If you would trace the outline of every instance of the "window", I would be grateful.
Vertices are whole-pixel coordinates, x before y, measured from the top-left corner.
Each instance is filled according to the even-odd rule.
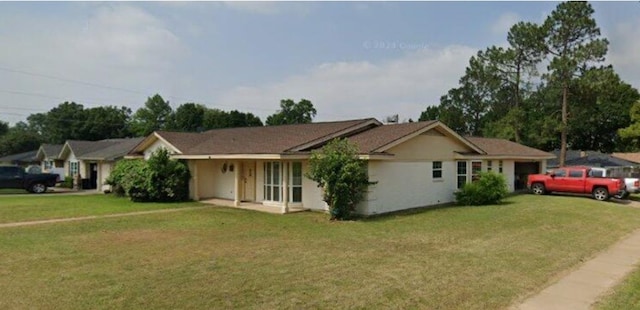
[[[462,188],[466,182],[467,180],[467,162],[465,161],[457,161],[457,188]]]
[[[45,170],[49,170],[49,169],[53,168],[54,164],[55,163],[51,160],[47,160],[49,161],[44,161],[44,168]]]
[[[569,177],[572,178],[582,178],[583,174],[583,171],[579,170],[569,170]]]
[[[562,169],[558,169],[560,170],[556,170],[552,173],[554,173],[556,177],[566,177],[566,171]]]
[[[487,163],[487,171],[492,171],[492,160],[488,160]]]
[[[79,172],[79,162],[74,161],[70,161],[69,164],[69,175],[72,176],[76,176]]]
[[[432,164],[432,178],[435,179],[442,179],[442,162],[440,161],[434,161]]]
[[[482,168],[482,162],[480,161],[473,161],[472,164],[472,171],[471,169],[472,175],[472,181],[475,181],[479,179],[479,173],[481,172]]]
[[[499,162],[499,173],[503,173],[503,162],[501,159]]]
[[[302,162],[293,162],[289,164],[289,193],[288,191],[289,202],[297,203],[302,202]]]
[[[280,162],[266,162],[264,165],[264,200],[271,201],[281,201],[280,194],[281,193],[280,188],[280,177],[281,173],[280,168]]]

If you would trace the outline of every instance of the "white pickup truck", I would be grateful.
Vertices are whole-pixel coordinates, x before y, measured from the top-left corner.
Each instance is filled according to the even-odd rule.
[[[626,187],[627,195],[633,193],[640,193],[640,179],[638,178],[627,177],[627,175],[621,171],[617,169],[613,168],[608,168],[592,167],[590,173],[592,177],[608,177],[623,178],[625,182]],[[625,196],[621,198],[626,198]]]

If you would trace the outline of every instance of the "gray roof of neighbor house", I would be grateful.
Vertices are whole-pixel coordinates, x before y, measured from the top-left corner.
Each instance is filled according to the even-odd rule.
[[[82,159],[105,160],[115,160],[123,157],[138,144],[145,138],[140,137],[139,138],[119,139],[112,139],[110,145],[104,148],[99,149],[92,152],[84,154],[78,157]]]
[[[67,157],[62,154],[67,153],[69,148],[78,159],[95,160],[113,160],[124,156],[136,145],[144,138],[123,138],[121,139],[108,139],[96,141],[72,140],[68,140],[60,153],[60,157]]]
[[[328,141],[333,138],[355,133],[380,124],[377,120],[371,118],[356,120],[287,125],[215,129],[201,133],[159,132],[157,134],[174,146],[184,155],[229,154],[280,154],[285,153],[307,151]]]
[[[567,166],[584,166],[607,167],[632,166],[638,165],[637,163],[616,157],[612,155],[596,151],[567,150],[565,164]],[[559,150],[552,151],[558,158],[551,160],[549,160],[547,165],[551,168],[559,166],[559,156],[560,152]]]
[[[34,163],[39,161],[36,156],[37,152],[37,150],[33,151],[31,151],[15,154],[8,155],[1,157],[0,158],[0,162],[13,163],[11,164],[18,163]]]
[[[469,141],[481,149],[485,151],[487,155],[496,156],[524,156],[529,157],[552,158],[556,155],[546,152],[511,141],[505,139],[477,137],[464,137]]]
[[[46,157],[53,159],[58,159],[58,157],[64,145],[60,144],[42,144],[38,152],[42,151]]]

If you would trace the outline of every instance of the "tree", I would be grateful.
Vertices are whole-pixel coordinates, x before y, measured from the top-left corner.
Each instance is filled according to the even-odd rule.
[[[637,100],[632,106],[630,110],[630,118],[632,123],[627,127],[619,129],[618,132],[619,136],[624,139],[628,139],[632,140],[636,148],[637,148],[640,143],[640,100]]]
[[[9,130],[9,124],[5,122],[1,121],[0,122],[0,136],[2,136],[8,132]]]
[[[280,107],[281,109],[274,114],[267,117],[266,121],[266,125],[300,124],[307,123],[311,123],[317,112],[313,105],[309,100],[303,99],[297,103],[290,99],[283,99],[280,103]]]
[[[564,165],[566,159],[567,143],[567,138],[569,130],[569,87],[575,76],[584,72],[594,63],[603,61],[607,50],[608,40],[599,38],[600,32],[592,15],[594,11],[590,4],[586,2],[564,2],[559,4],[542,25],[545,32],[545,51],[552,56],[548,69],[549,73],[545,76],[553,85],[557,85],[562,91],[561,106],[560,151],[559,162],[560,166]]]
[[[350,218],[356,206],[363,198],[368,185],[373,184],[369,182],[367,170],[367,162],[358,158],[357,148],[346,139],[334,139],[321,149],[313,152],[309,161],[309,170],[306,176],[312,180],[318,183],[318,187],[323,188],[323,199],[329,206],[332,220],[342,220]]]
[[[69,139],[85,139],[86,137],[83,133],[83,129],[87,123],[87,116],[83,105],[73,102],[64,102],[44,113],[31,114],[27,119],[29,129],[41,135],[48,143],[63,143]]]
[[[246,113],[235,110],[228,112],[217,109],[210,109],[205,112],[203,121],[203,125],[205,129],[242,127],[263,126],[263,124],[259,117],[256,116],[251,113]]]
[[[613,70],[611,66],[588,69],[578,78],[570,84],[569,91],[572,95],[569,101],[569,108],[572,114],[569,120],[568,143],[573,149],[582,150],[596,150],[606,153],[625,150],[623,141],[617,133],[618,129],[631,125],[630,112],[633,105],[640,97],[638,91],[630,85],[622,81]]]
[[[176,110],[174,116],[172,125],[171,130],[174,130],[188,132],[198,132],[204,130],[204,120],[207,109],[204,105],[192,103],[186,103],[179,106]]]
[[[25,123],[20,122],[14,126],[10,128],[6,134],[0,136],[0,156],[8,155],[37,150],[43,141],[41,137],[36,133],[30,131]]]
[[[436,105],[432,105],[434,106],[428,106],[425,111],[422,112],[418,120],[418,121],[439,120],[440,118],[440,107]]]
[[[132,136],[130,128],[131,109],[123,106],[119,108],[114,106],[101,106],[84,110],[86,120],[80,130],[81,133],[79,138],[85,140],[99,140],[113,138],[123,138]]]
[[[157,130],[164,130],[171,126],[171,123],[173,112],[169,102],[164,100],[158,93],[152,97],[148,97],[144,107],[137,110],[133,116],[131,127],[133,133],[137,136],[146,136]]]

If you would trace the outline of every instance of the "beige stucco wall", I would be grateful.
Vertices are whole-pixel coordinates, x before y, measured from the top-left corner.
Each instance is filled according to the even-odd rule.
[[[145,160],[148,160],[153,153],[154,152],[160,148],[164,148],[168,150],[170,150],[169,146],[168,146],[160,140],[158,139],[148,147],[144,150],[144,156]]]
[[[111,190],[111,186],[106,184],[105,185],[106,180],[109,176],[114,166],[114,162],[108,162],[102,161],[98,163],[98,180],[97,189],[100,191]]]
[[[222,160],[195,160],[195,164],[197,165],[197,182],[199,198],[212,198],[235,199],[234,190],[235,192],[235,179],[234,172],[226,171],[226,173],[222,173],[221,168],[224,161]],[[234,162],[227,161],[227,166]]]
[[[472,151],[469,147],[463,144],[443,135],[435,130],[431,130],[404,142],[389,149],[387,152],[395,155],[394,160],[444,161],[451,160],[453,157],[454,152],[468,152]]]
[[[368,166],[370,181],[378,183],[370,186],[364,202],[359,205],[357,209],[359,213],[367,215],[382,213],[405,209],[445,203],[454,201],[453,193],[456,187],[455,161],[443,161],[443,178],[434,180],[432,176],[432,161],[399,162],[389,161],[370,161]]]

